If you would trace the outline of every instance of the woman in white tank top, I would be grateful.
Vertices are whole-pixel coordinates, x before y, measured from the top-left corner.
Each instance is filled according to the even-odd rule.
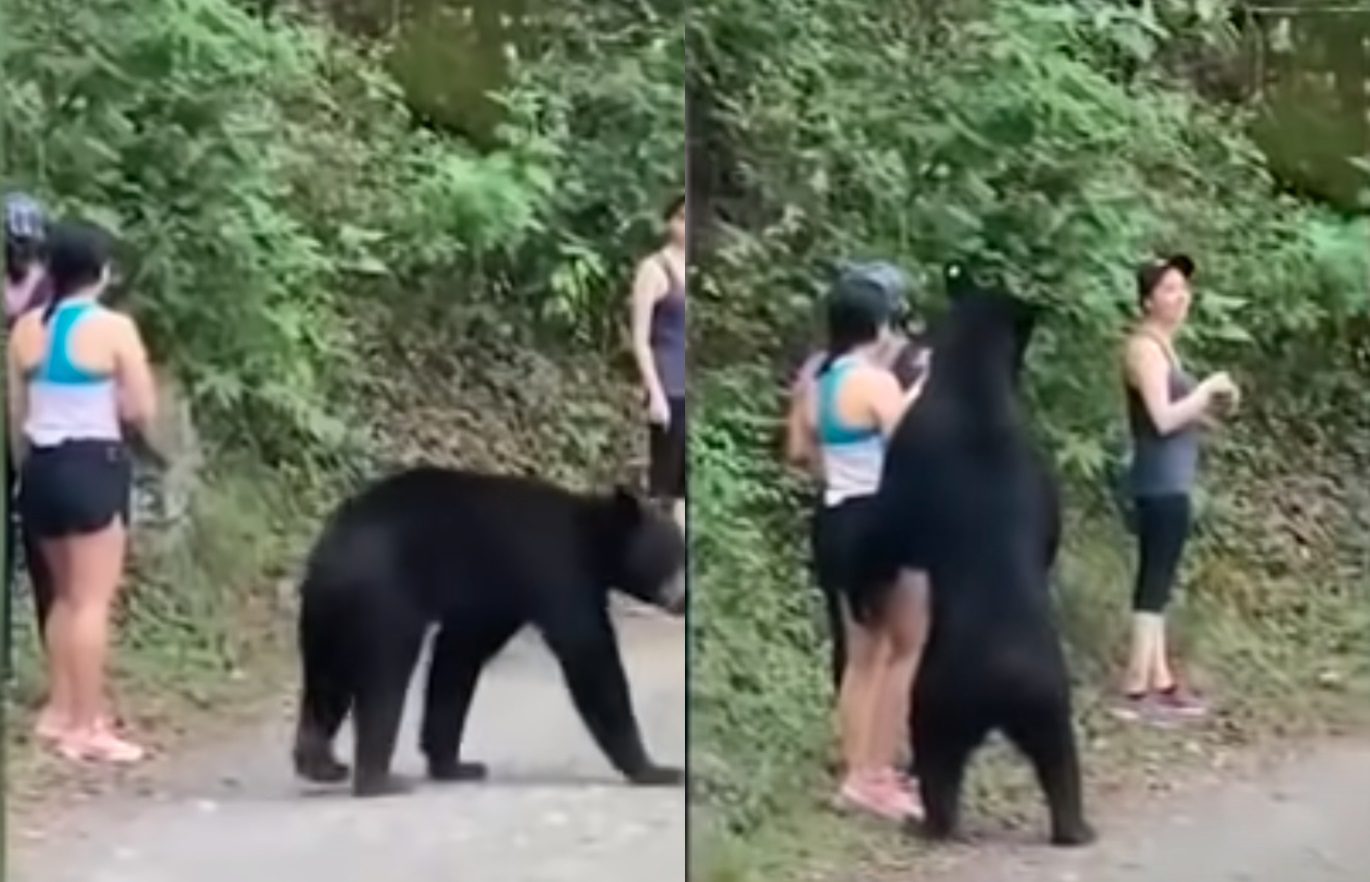
[[[20,507],[53,576],[54,599],[46,624],[49,700],[38,721],[37,734],[68,758],[132,763],[142,758],[143,749],[115,734],[104,696],[111,609],[122,577],[132,467],[122,436],[122,423],[146,431],[155,413],[155,393],[143,345],[133,321],[98,304],[109,278],[110,244],[104,233],[92,227],[71,224],[60,227],[52,235],[48,269],[53,283],[53,298],[46,308],[25,313],[15,324],[8,347],[8,375],[12,446],[20,472]]]
[[[844,598],[851,585],[852,562],[881,476],[886,440],[921,390],[921,382],[903,393],[893,373],[877,357],[891,333],[889,293],[865,274],[850,273],[840,279],[828,305],[829,349],[815,376],[801,389],[801,430],[791,434],[791,458],[815,465],[824,487],[823,499],[815,518],[814,559],[820,585],[829,598]],[[877,624],[865,628],[844,614],[847,652],[838,695],[838,719],[845,769],[838,796],[840,803],[893,820],[903,820],[921,814],[911,783],[894,766],[912,676],[926,633],[926,592],[901,591]]]

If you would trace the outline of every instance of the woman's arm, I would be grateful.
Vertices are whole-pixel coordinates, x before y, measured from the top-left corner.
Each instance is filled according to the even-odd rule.
[[[893,435],[907,410],[921,394],[926,374],[905,391],[900,386],[893,374],[883,370],[871,370],[867,378],[872,414],[877,425],[886,439]]]
[[[118,390],[121,419],[144,435],[150,432],[156,417],[157,403],[155,384],[144,345],[136,324],[126,316],[116,314],[111,317],[115,323],[115,373]]]
[[[1212,383],[1207,378],[1187,395],[1177,401],[1170,401],[1169,382],[1169,364],[1158,342],[1141,337],[1134,337],[1127,343],[1126,358],[1126,369],[1129,382],[1138,392],[1157,431],[1163,435],[1168,435],[1199,420],[1208,409],[1212,398]]]
[[[669,417],[664,390],[657,371],[650,343],[651,319],[657,301],[667,289],[668,283],[660,267],[650,258],[640,262],[634,281],[631,298],[631,330],[633,351],[642,382],[649,399],[649,408],[652,419],[663,424]]]
[[[791,388],[786,423],[785,459],[790,465],[813,472],[817,465],[817,447],[808,416],[814,385],[814,379],[810,365],[806,363]]]

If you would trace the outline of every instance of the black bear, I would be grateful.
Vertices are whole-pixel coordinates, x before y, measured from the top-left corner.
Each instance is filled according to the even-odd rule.
[[[1057,483],[1046,461],[1032,443],[1018,403],[1019,379],[1038,309],[1008,294],[1000,284],[978,282],[963,268],[947,272],[951,307],[934,332],[930,376],[922,395],[905,416],[890,441],[863,565],[858,603],[870,610],[908,571],[926,571],[931,585],[932,623],[911,701],[912,748],[926,815],[924,830],[932,839],[958,836],[960,792],[970,757],[994,729],[1002,732],[1031,760],[1050,809],[1053,844],[1083,845],[1095,837],[1084,817],[1080,770],[1072,723],[1069,675],[1052,608],[1049,579],[1059,540],[1061,518]]]
[[[350,709],[355,727],[353,793],[362,797],[406,790],[390,769],[406,691],[429,626],[437,624],[425,697],[421,744],[431,779],[446,781],[484,778],[485,766],[458,758],[468,711],[482,669],[525,624],[537,628],[560,664],[576,708],[602,751],[622,774],[636,784],[678,784],[683,772],[654,764],[643,747],[608,607],[611,588],[679,615],[684,613],[684,540],[676,524],[623,489],[607,495],[577,494],[533,478],[491,475],[427,466],[407,470],[382,480],[340,505],[311,552],[301,587],[299,639],[303,670],[303,693],[293,758],[298,775],[315,782],[345,781],[350,769],[334,757],[332,741]]]

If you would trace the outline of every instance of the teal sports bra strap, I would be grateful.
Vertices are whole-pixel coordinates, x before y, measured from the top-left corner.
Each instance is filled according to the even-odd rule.
[[[50,332],[48,351],[38,372],[38,378],[50,383],[62,385],[88,385],[106,382],[109,376],[89,372],[77,366],[72,360],[70,354],[70,339],[75,326],[96,307],[92,302],[75,302],[57,305],[50,320]]]
[[[817,423],[820,442],[825,445],[838,445],[860,443],[880,435],[879,429],[874,427],[855,428],[844,425],[838,415],[836,401],[841,382],[856,362],[849,357],[843,357],[836,360],[818,379],[818,404]]]

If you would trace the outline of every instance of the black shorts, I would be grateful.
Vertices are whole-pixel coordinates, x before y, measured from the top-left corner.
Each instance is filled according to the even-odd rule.
[[[73,440],[49,447],[32,447],[22,466],[19,493],[19,509],[26,528],[39,538],[49,539],[97,532],[110,525],[117,515],[128,524],[132,482],[132,462],[126,446],[122,442],[97,440]]]
[[[824,594],[834,603],[840,598],[849,604],[856,568],[855,555],[861,551],[867,527],[871,520],[875,499],[874,495],[850,498],[835,506],[821,505],[816,513],[813,536],[814,566],[817,580]]]
[[[669,414],[669,424],[664,427],[654,423],[649,425],[649,495],[659,499],[686,499],[686,455],[687,451],[686,408],[684,398],[672,398],[668,400]]]

